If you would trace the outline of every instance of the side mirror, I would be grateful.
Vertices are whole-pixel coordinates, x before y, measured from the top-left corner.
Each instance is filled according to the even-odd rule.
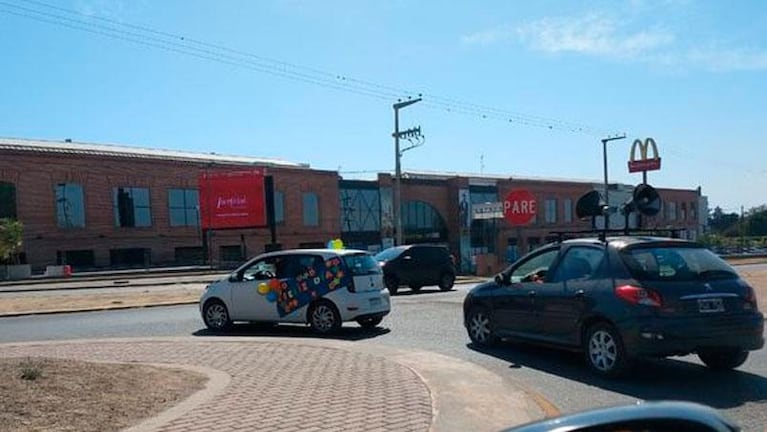
[[[241,271],[233,273],[228,277],[229,282],[240,282],[244,279],[243,278],[244,271]]]
[[[510,284],[510,281],[507,274],[503,273],[499,273],[495,275],[494,279],[495,283],[501,286],[505,286]]]

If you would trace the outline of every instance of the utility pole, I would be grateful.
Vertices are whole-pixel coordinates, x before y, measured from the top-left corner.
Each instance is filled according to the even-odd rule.
[[[608,181],[607,148],[607,143],[611,141],[618,140],[627,138],[625,134],[622,135],[604,138],[601,141],[603,145],[603,162],[604,184],[604,193],[605,207],[607,210],[604,216],[604,229],[610,229],[609,220],[609,211]]]
[[[420,131],[420,127],[399,132],[399,110],[406,107],[421,101],[423,98],[419,98],[402,101],[393,104],[394,114],[394,131],[393,135],[395,144],[395,173],[394,196],[394,210],[393,208],[395,223],[395,244],[400,246],[403,242],[402,222],[401,213],[401,164],[400,160],[403,152],[413,148],[419,144],[410,147],[404,150],[400,150],[400,137],[406,137],[417,138],[421,136]]]

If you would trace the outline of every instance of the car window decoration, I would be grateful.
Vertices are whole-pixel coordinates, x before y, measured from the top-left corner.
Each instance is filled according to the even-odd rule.
[[[347,286],[351,283],[351,276],[346,274],[339,257],[334,257],[327,260],[312,260],[316,265],[306,268],[294,277],[280,278],[274,278],[259,284],[257,288],[257,293],[265,297],[271,303],[276,303],[277,311],[281,318],[309,304],[314,300],[331,292]],[[296,259],[296,264],[302,261]]]

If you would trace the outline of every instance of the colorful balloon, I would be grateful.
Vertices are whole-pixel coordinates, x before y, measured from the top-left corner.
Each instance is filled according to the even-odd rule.
[[[263,282],[259,284],[257,288],[259,294],[264,295],[268,294],[270,291],[270,289],[268,285],[264,282]]]
[[[273,291],[272,291],[268,293],[266,297],[269,302],[275,302],[277,299],[277,294]]]

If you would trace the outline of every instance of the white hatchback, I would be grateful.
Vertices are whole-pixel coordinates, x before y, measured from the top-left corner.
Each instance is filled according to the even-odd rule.
[[[379,265],[371,255],[364,251],[347,249],[295,249],[262,254],[250,260],[235,270],[228,278],[214,282],[207,286],[200,300],[200,311],[207,328],[216,331],[224,330],[234,322],[307,323],[318,333],[328,333],[336,330],[346,321],[355,321],[365,328],[375,328],[390,311],[390,296],[383,283],[383,274]]]

